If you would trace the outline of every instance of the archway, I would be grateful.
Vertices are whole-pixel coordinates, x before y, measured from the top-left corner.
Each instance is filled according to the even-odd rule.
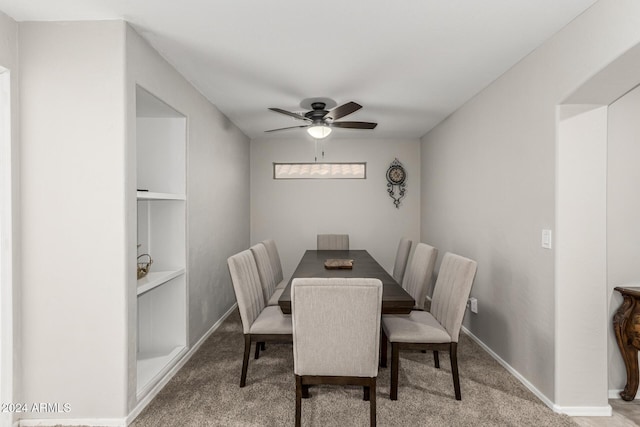
[[[608,415],[611,410],[606,399],[617,397],[617,391],[625,385],[619,383],[619,377],[624,378],[624,368],[613,335],[611,318],[620,301],[619,296],[614,294],[613,287],[619,285],[620,276],[612,274],[613,260],[618,260],[621,245],[614,232],[620,224],[612,222],[612,214],[624,218],[620,210],[626,209],[625,203],[613,201],[620,198],[616,172],[618,167],[612,158],[612,142],[617,141],[615,133],[624,117],[618,102],[640,83],[640,77],[636,71],[640,65],[640,47],[636,45],[582,85],[558,107],[556,165],[556,226],[557,240],[556,265],[556,405],[561,408],[591,407],[589,413],[572,412],[572,415]],[[627,277],[640,281],[640,269],[635,262],[626,269],[629,273]],[[640,254],[640,221],[622,225],[637,231],[638,237],[636,259]],[[629,152],[615,157],[632,161],[633,153]],[[617,148],[625,146],[616,142]]]

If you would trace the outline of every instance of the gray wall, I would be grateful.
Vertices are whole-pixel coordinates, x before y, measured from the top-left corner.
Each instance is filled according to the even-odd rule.
[[[297,265],[305,249],[316,249],[316,235],[320,233],[341,233],[350,234],[350,248],[367,250],[390,272],[392,268],[399,239],[405,235],[415,242],[419,240],[420,204],[420,142],[416,139],[381,140],[377,139],[334,139],[333,135],[324,143],[325,153],[324,162],[367,162],[367,180],[273,180],[273,162],[314,162],[314,143],[301,130],[298,138],[287,136],[283,139],[255,139],[251,144],[251,242],[255,243],[270,237],[275,240],[281,256],[285,277],[289,277]],[[393,201],[387,192],[386,170],[396,157],[403,163],[408,173],[407,192],[399,209],[395,208]]]
[[[23,378],[15,377],[24,389],[20,399],[29,402],[70,402],[70,414],[26,414],[32,418],[68,418],[119,423],[137,403],[131,374],[135,372],[135,280],[130,272],[135,271],[135,125],[135,88],[136,82],[188,116],[187,228],[188,232],[189,344],[197,342],[235,302],[225,258],[249,245],[249,140],[123,21],[92,22],[20,23],[19,28],[22,201],[22,256],[30,262],[24,265],[22,287],[24,296],[20,311],[22,327],[17,346],[23,366]]]
[[[189,302],[188,337],[190,345],[196,343],[229,309],[236,302],[225,261],[229,256],[248,247],[249,241],[249,140],[213,105],[196,90],[144,40],[128,25],[126,30],[127,60],[127,120],[135,120],[135,87],[136,83],[167,103],[187,117],[187,218],[188,286]],[[129,294],[129,310],[135,309],[135,286],[131,286]],[[129,155],[133,155],[135,136],[129,128],[128,141]],[[134,406],[135,388],[130,380],[130,409]],[[129,224],[135,224],[135,208],[130,208]],[[134,239],[127,244],[130,253],[135,254],[135,243]],[[130,169],[127,175],[131,183],[135,183],[135,172]],[[135,365],[135,353],[129,352],[130,366]],[[130,338],[135,331],[131,330],[135,325],[130,326]],[[130,190],[135,192],[135,187],[130,185]],[[135,231],[128,234],[135,237]]]
[[[129,105],[130,109],[136,82],[188,117],[188,143],[187,173],[189,268],[190,310],[190,344],[194,343],[236,302],[226,264],[227,257],[247,247],[249,239],[249,139],[192,86],[145,41],[131,28],[127,26],[127,56]]]
[[[124,194],[125,162],[124,23],[106,22],[20,23],[19,29],[22,202],[22,257],[29,262],[23,263],[21,321],[22,399],[27,402],[70,402],[71,413],[26,413],[23,418],[63,418],[120,417],[126,414],[126,317],[125,202]]]
[[[555,382],[556,404],[572,408],[583,407],[578,415],[594,415],[589,412],[600,406],[608,416],[606,365],[606,335],[611,323],[606,314],[606,301],[603,297],[606,280],[606,106],[563,105],[558,108],[556,171],[556,231],[555,258]]]
[[[584,362],[572,357],[568,360],[557,347],[555,331],[565,326],[556,323],[581,304],[579,297],[569,302],[556,300],[555,252],[540,246],[541,229],[555,229],[556,189],[556,106],[590,77],[640,41],[640,29],[637,25],[640,4],[633,1],[602,0],[579,17],[484,90],[422,139],[422,239],[444,251],[454,251],[478,260],[479,267],[472,293],[479,301],[479,314],[466,316],[465,325],[501,358],[532,384],[547,403],[556,402],[556,406],[569,405],[573,378],[562,375],[561,365]],[[589,364],[590,353],[581,350],[583,335],[590,331],[575,329],[572,340],[561,345],[575,348]],[[591,406],[607,405],[604,390],[593,390]],[[602,331],[607,320],[603,315],[599,321]],[[603,282],[600,302],[604,304],[605,286]],[[606,371],[605,361],[597,369]]]
[[[11,117],[10,126],[11,131],[10,139],[0,147],[0,169],[2,174],[0,180],[0,210],[0,234],[2,238],[2,251],[0,255],[0,314],[0,402],[15,402],[20,400],[20,358],[16,355],[19,348],[19,312],[16,308],[20,303],[20,245],[19,232],[20,228],[19,161],[19,119],[18,100],[19,96],[18,41],[18,24],[0,11],[0,66],[9,74],[11,102],[9,108]],[[13,413],[1,413],[0,423],[6,422],[7,426],[15,417]]]

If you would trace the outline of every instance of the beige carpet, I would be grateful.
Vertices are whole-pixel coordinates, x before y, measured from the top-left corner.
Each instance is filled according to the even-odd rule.
[[[294,425],[295,389],[291,344],[269,344],[258,360],[250,359],[246,388],[239,388],[243,342],[239,315],[236,310],[219,328],[139,416],[132,425],[136,427],[159,426],[288,426]],[[448,354],[441,354],[441,369],[434,369],[432,353],[401,352],[399,399],[393,402],[389,400],[389,368],[380,369],[378,379],[377,402],[378,426],[577,426],[568,416],[555,414],[468,337],[462,334],[458,352],[462,400],[455,401]],[[321,386],[311,388],[311,398],[302,401],[302,426],[369,426],[369,403],[362,400],[362,389],[357,387]]]

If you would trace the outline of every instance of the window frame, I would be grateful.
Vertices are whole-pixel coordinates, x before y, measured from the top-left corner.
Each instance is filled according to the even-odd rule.
[[[322,180],[331,179],[356,180],[367,179],[367,162],[273,162],[273,180]],[[278,166],[294,166],[321,165],[326,165],[330,166],[343,165],[356,165],[364,167],[362,176],[335,176],[330,174],[325,176],[319,175],[298,176],[292,177],[278,176],[277,169]]]

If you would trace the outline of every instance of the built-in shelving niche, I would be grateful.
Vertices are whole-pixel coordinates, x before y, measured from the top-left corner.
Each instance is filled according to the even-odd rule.
[[[136,341],[137,399],[142,398],[167,374],[187,350],[187,323],[186,216],[186,117],[142,88],[136,87],[136,129],[137,229],[138,255],[149,254],[153,260],[149,274],[137,282],[137,334]]]

